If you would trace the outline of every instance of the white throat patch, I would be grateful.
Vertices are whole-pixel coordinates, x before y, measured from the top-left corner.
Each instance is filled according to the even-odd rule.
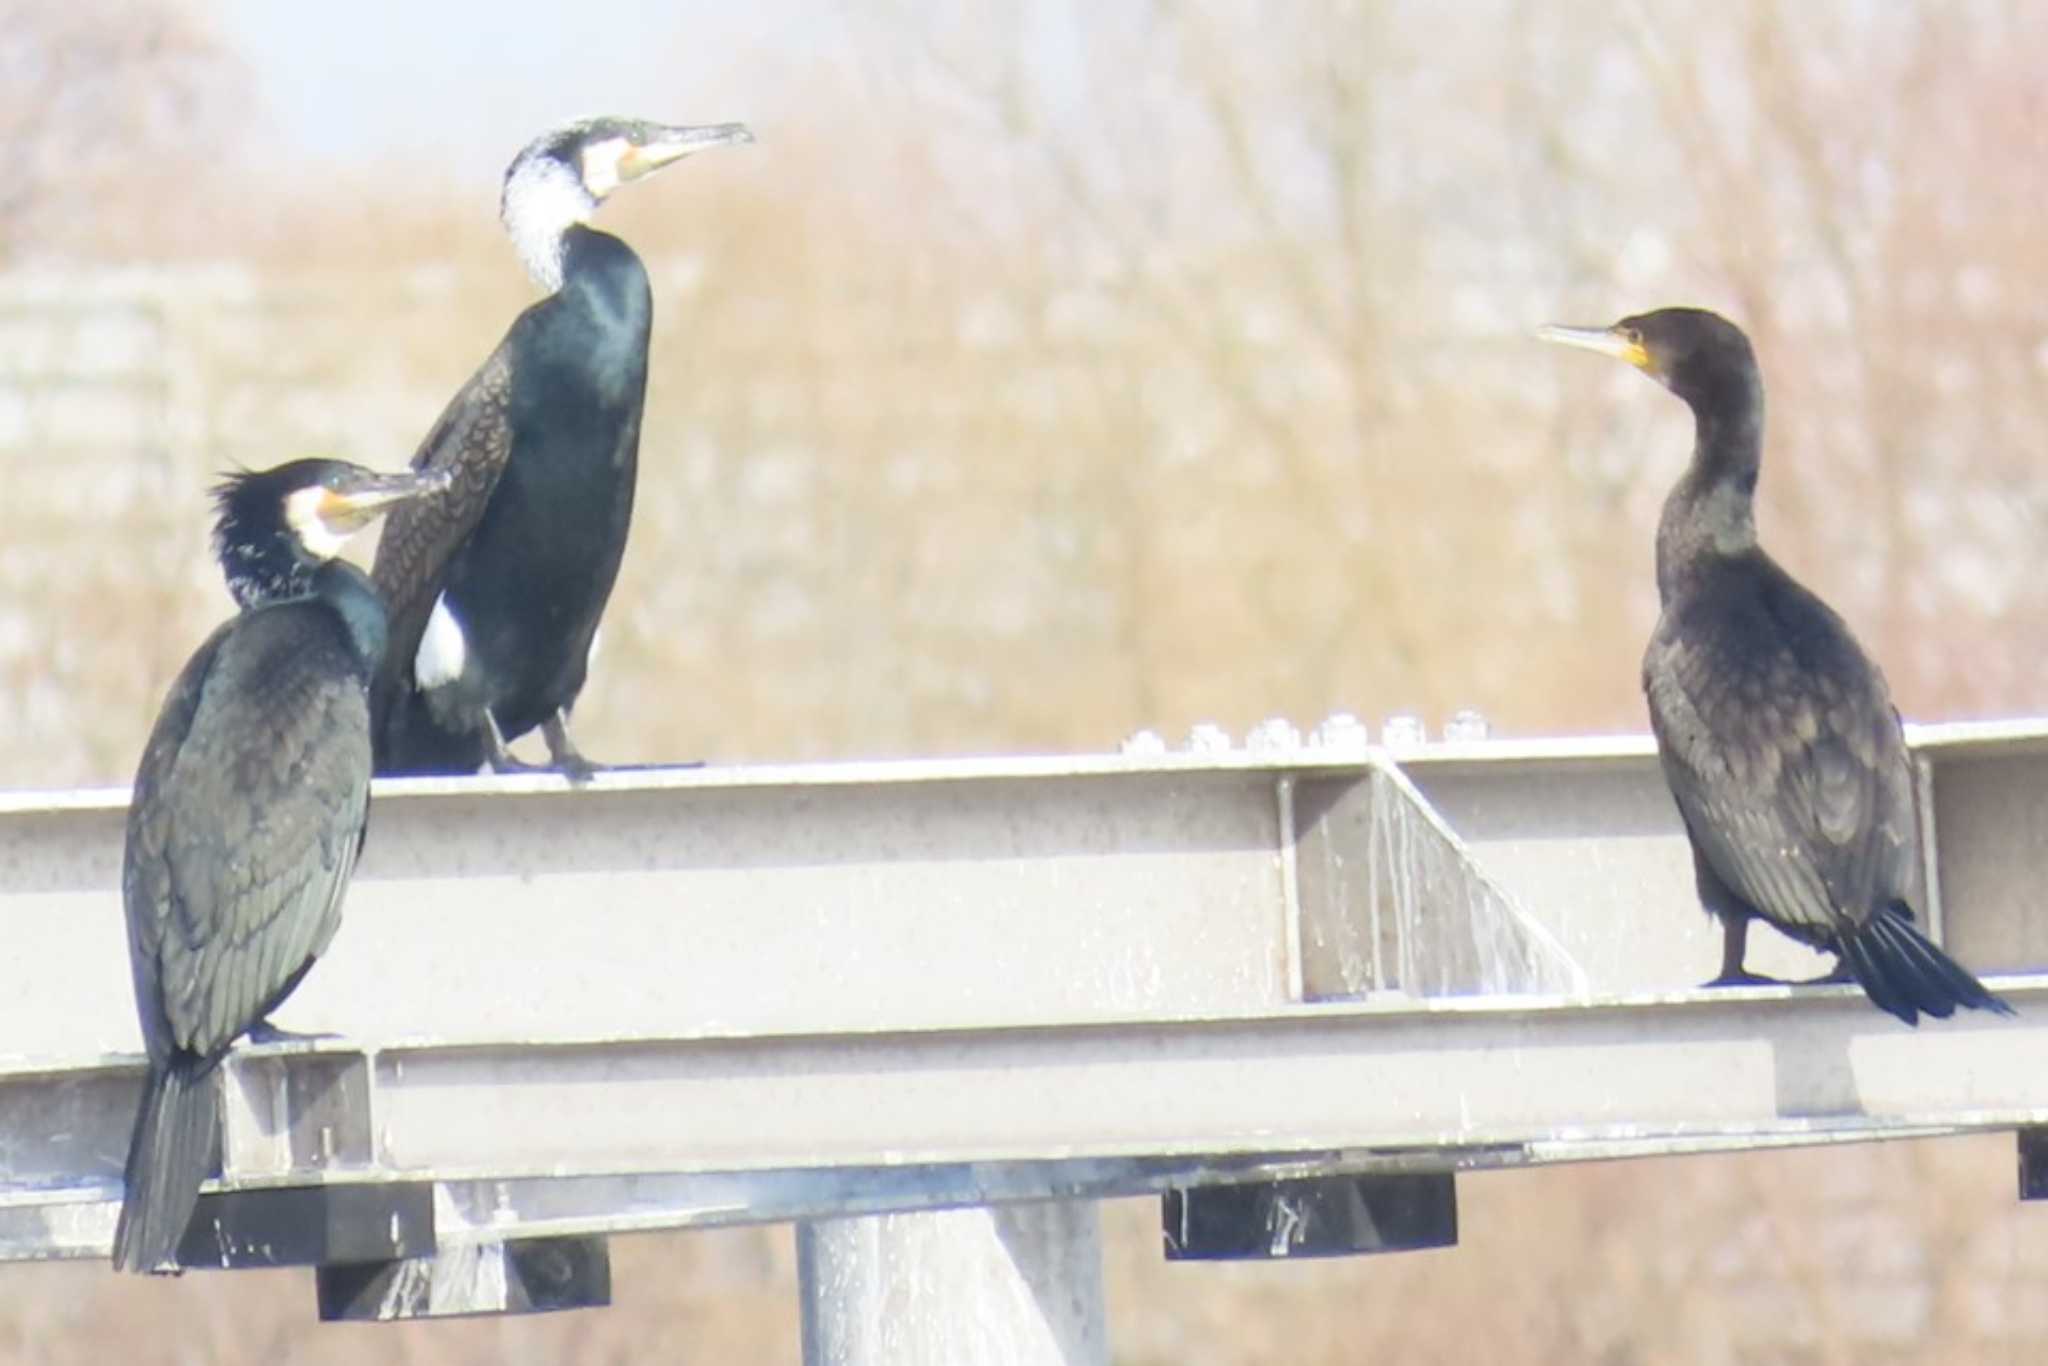
[[[443,594],[436,599],[415,656],[414,667],[414,684],[423,691],[442,687],[459,680],[466,664],[466,643],[462,630]]]
[[[321,513],[321,507],[329,492],[324,487],[315,486],[296,490],[286,496],[284,514],[287,525],[309,556],[322,561],[330,560],[339,555],[349,536],[327,523]]]
[[[559,162],[543,157],[524,158],[508,176],[501,203],[501,220],[529,274],[540,287],[551,293],[562,287],[562,235],[574,224],[587,223],[599,203],[575,172]]]

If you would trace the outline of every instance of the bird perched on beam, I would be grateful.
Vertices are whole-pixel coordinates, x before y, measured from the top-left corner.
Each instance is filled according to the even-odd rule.
[[[364,837],[371,766],[368,689],[386,637],[384,606],[363,572],[335,558],[347,536],[387,509],[447,485],[441,472],[380,474],[337,460],[301,460],[267,471],[232,475],[216,491],[215,551],[241,613],[218,628],[189,660],[167,695],[138,767],[127,821],[123,886],[134,988],[148,1060],[145,1088],[131,1140],[112,1261],[119,1270],[150,1271],[171,1267],[211,1159],[217,1131],[216,1068],[236,1038],[258,1026],[298,983],[337,929],[342,896]]]
[[[707,148],[753,140],[742,124],[684,128],[615,117],[576,121],[543,134],[519,153],[506,173],[501,205],[503,223],[534,280],[548,295],[522,312],[496,350],[451,401],[413,459],[415,469],[448,471],[455,481],[450,496],[403,510],[386,527],[372,572],[391,609],[391,651],[376,691],[378,773],[459,773],[520,768],[505,745],[538,725],[556,768],[581,781],[595,769],[569,738],[567,718],[584,684],[597,629],[620,567],[634,498],[652,308],[648,276],[632,248],[588,221],[614,189]]]
[[[1920,854],[1913,779],[1899,717],[1880,673],[1837,614],[1778,565],[1758,544],[1753,505],[1763,441],[1764,388],[1751,345],[1740,328],[1710,311],[1668,307],[1601,328],[1545,327],[1539,337],[1621,359],[1663,384],[1692,408],[1697,434],[1690,464],[1663,505],[1655,549],[1661,613],[1644,658],[1642,678],[1662,765],[1690,838],[1700,900],[1724,927],[1724,962],[1712,985],[1764,981],[1744,970],[1747,925],[1758,917],[1814,948],[1832,951],[1874,1004],[1912,1026],[1922,1014],[1946,1019],[1958,1006],[2010,1014],[2010,1007],[1917,930],[1912,905]]]

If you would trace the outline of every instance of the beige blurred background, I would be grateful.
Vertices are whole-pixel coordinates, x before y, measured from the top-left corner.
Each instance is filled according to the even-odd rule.
[[[2048,520],[2047,8],[2023,3],[1405,3],[683,4],[293,5],[0,1],[0,770],[13,788],[124,783],[169,677],[229,603],[205,554],[204,489],[213,470],[319,452],[396,466],[531,293],[495,224],[496,181],[513,150],[557,118],[591,111],[752,124],[761,140],[625,191],[603,218],[648,260],[658,309],[637,521],[577,734],[598,758],[746,760],[1109,748],[1132,729],[1415,710],[1435,724],[1470,705],[1510,735],[1642,729],[1636,661],[1654,615],[1651,528],[1690,441],[1684,409],[1634,374],[1532,344],[1528,328],[1692,301],[1736,316],[1760,346],[1774,404],[1761,510],[1766,544],[1853,621],[1913,720],[2039,712],[2048,584],[2036,561]],[[1283,1267],[1163,1266],[1153,1203],[1106,1209],[1117,1361],[1165,1363],[2025,1361],[2048,1349],[2048,1214],[2015,1204],[2011,1144],[1988,1140],[1466,1177],[1456,1251]],[[791,1239],[780,1230],[620,1240],[613,1309],[551,1318],[383,1328],[319,1328],[303,1273],[118,1280],[98,1265],[0,1268],[0,1362],[794,1362],[798,1348]]]

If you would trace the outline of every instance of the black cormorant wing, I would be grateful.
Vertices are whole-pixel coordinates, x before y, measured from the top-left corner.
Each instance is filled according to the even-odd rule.
[[[388,612],[388,644],[376,687],[380,713],[398,688],[409,686],[414,660],[432,610],[444,586],[452,559],[473,533],[509,460],[511,439],[510,407],[513,372],[512,358],[517,326],[450,401],[412,459],[413,469],[448,469],[453,476],[449,489],[441,496],[414,500],[395,508],[386,518],[371,573]]]
[[[124,888],[138,997],[153,1058],[181,1047],[203,1056],[217,1055],[272,1008],[331,939],[364,830],[371,768],[367,700],[339,624],[324,605],[301,600],[255,609],[225,624],[197,653],[176,682],[147,744],[130,809]]]
[[[1880,906],[1915,899],[1916,826],[1910,764],[1884,681],[1833,611],[1759,553],[1723,569],[1712,586],[1669,603],[1644,659],[1644,684],[1664,771],[1700,857],[1728,888],[1763,916],[1809,938],[1830,938],[1844,926],[1860,926]]]

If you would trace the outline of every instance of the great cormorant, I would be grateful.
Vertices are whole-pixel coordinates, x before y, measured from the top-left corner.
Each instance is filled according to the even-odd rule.
[[[391,647],[376,691],[378,773],[461,773],[519,768],[505,744],[539,725],[556,768],[580,780],[594,769],[569,739],[567,717],[583,686],[598,625],[621,563],[633,503],[652,305],[647,274],[625,242],[590,226],[589,219],[613,189],[702,149],[753,140],[744,125],[674,127],[616,117],[576,121],[543,134],[518,154],[505,176],[500,214],[529,271],[548,295],[522,312],[496,350],[451,401],[413,459],[414,468],[451,471],[456,482],[449,496],[403,509],[386,526],[372,572],[391,612]]]
[[[216,491],[215,551],[241,612],[214,631],[184,667],[165,700],[138,767],[128,816],[122,881],[136,1000],[148,1057],[145,1091],[132,1136],[112,1260],[118,1269],[152,1272],[171,1262],[196,1203],[216,1139],[215,1068],[232,1043],[287,996],[334,934],[344,887],[363,839],[371,766],[368,691],[386,636],[384,608],[365,574],[334,557],[347,536],[392,505],[447,485],[441,473],[378,474],[337,460],[301,460],[266,471],[232,475]]]
[[[1839,616],[1758,546],[1753,509],[1763,438],[1763,385],[1750,343],[1737,326],[1704,309],[1670,308],[1626,318],[1604,329],[1545,327],[1540,337],[1622,359],[1660,382],[1692,407],[1697,435],[1690,465],[1664,502],[1655,549],[1661,614],[1643,661],[1642,678],[1662,765],[1691,841],[1699,898],[1724,927],[1724,956],[1715,985],[1761,980],[1743,969],[1748,922],[1759,916],[1801,942],[1833,953],[1874,1004],[1912,1026],[1922,1013],[1945,1019],[1959,1006],[2009,1013],[2011,1008],[1921,934],[1912,920],[1920,848],[1913,779],[1900,721],[1883,678]]]

